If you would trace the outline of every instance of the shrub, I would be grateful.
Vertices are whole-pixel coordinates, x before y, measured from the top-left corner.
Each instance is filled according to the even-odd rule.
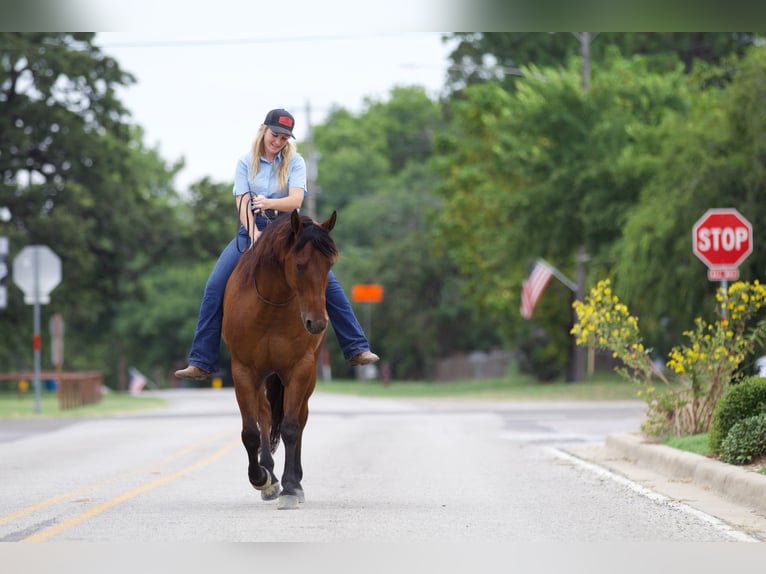
[[[667,363],[671,375],[667,376],[653,362],[650,349],[644,347],[636,318],[612,291],[609,279],[597,283],[584,300],[572,303],[579,320],[572,329],[577,344],[610,351],[624,365],[617,370],[628,379],[642,385],[639,395],[647,401],[646,422],[641,426],[644,433],[654,436],[684,436],[709,432],[716,406],[730,383],[736,379],[740,366],[766,338],[766,319],[761,311],[766,305],[766,286],[757,281],[751,283],[737,282],[716,294],[716,298],[729,317],[709,323],[700,317],[695,319],[695,329],[683,333],[689,340],[688,344],[672,348]],[[659,390],[657,383],[663,383]]]
[[[744,379],[737,384],[730,385],[717,403],[709,431],[709,441],[711,453],[721,454],[722,443],[736,423],[766,411],[766,378],[752,376]]]
[[[725,462],[738,465],[747,464],[757,457],[766,453],[766,412],[761,414],[746,418],[734,424],[721,444],[721,457]]]
[[[556,345],[541,329],[533,333],[518,345],[519,353],[519,367],[521,372],[532,375],[542,382],[549,382],[564,376],[566,359],[560,352],[560,346]]]

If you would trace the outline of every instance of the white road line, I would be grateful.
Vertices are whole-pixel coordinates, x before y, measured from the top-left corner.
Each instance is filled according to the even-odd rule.
[[[566,460],[599,476],[610,479],[655,502],[665,504],[695,517],[710,525],[736,541],[745,542],[761,542],[760,540],[738,530],[717,518],[685,504],[674,500],[644,487],[624,477],[609,470],[576,457],[558,448],[548,446],[547,450],[557,457]]]

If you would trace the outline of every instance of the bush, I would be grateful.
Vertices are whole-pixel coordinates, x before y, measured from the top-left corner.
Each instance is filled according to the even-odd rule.
[[[729,386],[727,390],[717,403],[709,431],[709,441],[711,453],[721,454],[722,443],[736,423],[762,413],[766,412],[766,378],[751,376],[734,385]]]
[[[560,353],[560,347],[545,334],[542,330],[538,330],[523,341],[518,345],[519,355],[519,366],[520,372],[532,375],[540,381],[549,382],[559,379],[564,375],[567,358]]]
[[[722,458],[725,462],[738,465],[747,464],[757,457],[766,453],[766,412],[740,421],[733,426],[721,444],[721,452]]]

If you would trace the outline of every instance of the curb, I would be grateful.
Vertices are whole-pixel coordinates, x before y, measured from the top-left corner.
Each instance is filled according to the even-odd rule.
[[[611,453],[633,460],[639,465],[650,468],[671,478],[692,480],[696,485],[712,490],[732,502],[742,505],[766,514],[766,476],[735,466],[692,453],[678,450],[664,445],[647,442],[640,433],[615,433],[606,436],[606,449]]]

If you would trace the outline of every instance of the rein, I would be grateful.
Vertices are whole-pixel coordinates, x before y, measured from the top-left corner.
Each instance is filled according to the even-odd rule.
[[[261,294],[257,284],[257,280],[253,277],[254,284],[256,293],[261,301],[269,305],[276,307],[284,307],[288,305],[295,298],[296,294],[294,293],[287,301],[279,303],[271,301]]]
[[[245,227],[248,235],[250,235],[251,229],[251,223],[253,227],[256,225],[255,220],[255,216],[254,211],[251,207],[246,218],[246,223]],[[237,250],[240,254],[244,252],[247,248],[243,249],[240,248],[239,237],[238,231],[235,236],[236,240],[236,246]],[[241,209],[243,200],[245,200],[245,194],[239,196],[238,213],[241,213]],[[254,216],[251,222],[250,215]]]
[[[249,236],[251,231],[256,225],[255,215],[257,211],[269,223],[273,222],[276,216],[270,217],[267,212],[268,210],[260,210],[253,207],[252,200],[254,195],[253,192],[249,192],[249,200],[251,204],[250,208],[246,216],[246,221],[244,225]],[[242,203],[247,195],[243,194],[239,196],[238,213],[241,212]],[[244,253],[245,249],[240,249],[239,236],[239,232],[236,235],[236,246],[239,253]]]

